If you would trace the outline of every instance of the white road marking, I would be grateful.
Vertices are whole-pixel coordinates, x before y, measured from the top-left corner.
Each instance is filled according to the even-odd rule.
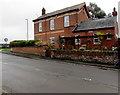
[[[40,71],[40,69],[39,68],[35,68],[36,71]]]
[[[9,63],[4,63],[2,64],[7,65]]]
[[[92,79],[88,78],[82,78],[83,80],[88,81],[92,81]]]

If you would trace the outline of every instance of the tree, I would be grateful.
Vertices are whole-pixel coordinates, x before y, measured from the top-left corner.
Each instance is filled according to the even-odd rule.
[[[88,9],[92,18],[103,18],[107,15],[106,14],[103,10],[100,9],[102,8],[98,7],[98,5],[94,3],[91,3],[91,1],[88,7]]]

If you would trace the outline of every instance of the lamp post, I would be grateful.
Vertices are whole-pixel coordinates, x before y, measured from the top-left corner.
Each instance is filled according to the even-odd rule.
[[[27,21],[27,41],[28,39],[28,19],[24,19]]]
[[[120,12],[120,0],[118,3],[118,56],[120,62],[120,14],[119,16]]]

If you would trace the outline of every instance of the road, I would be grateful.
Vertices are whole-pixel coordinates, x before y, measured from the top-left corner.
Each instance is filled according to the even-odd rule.
[[[2,80],[2,84],[3,90],[4,90],[11,93],[118,93],[118,71],[116,70],[103,70],[96,67],[85,65],[79,65],[73,64],[66,62],[56,60],[44,59],[33,59],[22,57],[15,56],[11,55],[2,54],[2,75],[3,73]]]

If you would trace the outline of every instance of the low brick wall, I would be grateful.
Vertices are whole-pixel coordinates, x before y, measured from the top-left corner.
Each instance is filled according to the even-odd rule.
[[[102,63],[113,64],[118,61],[118,52],[114,51],[109,52],[97,51],[76,51],[62,50],[63,51],[59,50],[52,50],[51,53],[51,57],[55,58],[66,59],[77,60],[87,62]]]
[[[107,52],[101,51],[78,51],[62,50],[48,50],[48,47],[44,46],[45,47],[16,47],[12,48],[12,51],[15,52],[26,53],[30,54],[34,54],[44,56],[51,57],[51,58],[66,59],[75,60],[87,62],[99,63],[112,64],[113,64],[118,61],[118,52],[116,51]]]
[[[46,56],[46,51],[47,47],[45,46],[43,47],[13,47],[11,50],[14,52],[25,53],[30,54],[34,54],[44,56]]]

